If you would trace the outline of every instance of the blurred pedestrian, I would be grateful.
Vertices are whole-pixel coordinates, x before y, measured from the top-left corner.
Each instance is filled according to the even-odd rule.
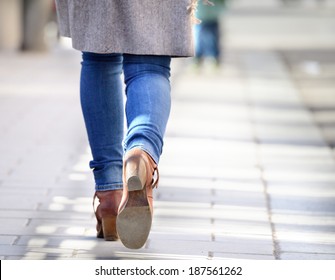
[[[214,65],[219,66],[221,62],[221,46],[222,40],[221,19],[223,12],[225,8],[226,0],[212,0],[207,3],[199,3],[196,15],[200,22],[200,23],[194,26],[194,29],[196,41],[196,57],[195,59],[196,65],[200,65],[207,59],[212,61]]]
[[[188,57],[193,55],[192,18],[197,0],[170,0],[166,1],[146,0],[56,0],[61,35],[71,37],[75,49],[82,51],[82,64],[80,86],[81,104],[93,158],[89,165],[93,170],[96,185],[94,198],[98,198],[99,204],[95,211],[97,222],[97,236],[106,240],[115,240],[119,237],[126,247],[134,249],[142,247],[146,241],[151,227],[153,211],[153,202],[152,193],[158,182],[158,164],[162,151],[164,134],[170,113],[170,67],[171,57]],[[124,139],[124,113],[121,74],[122,70],[124,75],[126,100],[125,110],[127,129]]]
[[[50,18],[52,11],[53,4],[53,0],[22,0],[23,12],[23,20],[22,29],[23,27],[21,50],[28,51],[42,51],[47,50],[47,45],[45,41],[44,30],[47,23]]]
[[[48,46],[45,40],[45,28],[50,18],[52,7],[54,0],[0,0],[0,49],[19,51],[21,50],[28,51],[42,51],[47,50]]]

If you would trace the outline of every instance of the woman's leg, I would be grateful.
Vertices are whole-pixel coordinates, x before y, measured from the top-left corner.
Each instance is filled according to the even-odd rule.
[[[122,143],[124,135],[124,113],[122,83],[120,76],[122,71],[122,55],[118,54],[99,54],[84,52],[83,55],[80,88],[81,105],[93,158],[89,165],[93,170],[96,186],[96,191],[104,191],[109,190],[122,189],[122,162],[123,152]]]
[[[126,108],[128,131],[125,141],[125,151],[123,177],[124,182],[123,193],[116,224],[118,234],[123,244],[127,247],[133,249],[141,248],[145,243],[149,235],[153,216],[153,188],[158,184],[158,178],[153,180],[154,173],[157,171],[157,165],[162,152],[163,142],[163,138],[169,116],[171,103],[170,100],[170,57],[162,56],[150,56],[124,55],[124,72],[125,78],[127,99]]]
[[[96,186],[96,190],[93,201],[93,205],[97,196],[99,204],[95,210],[97,222],[97,237],[110,241],[117,240],[118,236],[116,229],[116,218],[118,213],[118,209],[122,196],[122,189],[123,185],[122,180],[123,152],[122,144],[124,127],[124,113],[122,83],[120,77],[122,70],[122,55],[118,54],[97,54],[84,52],[82,65],[80,89],[82,109],[92,154],[93,158],[89,165],[93,170]]]
[[[170,90],[170,66],[171,58],[167,56],[153,56],[131,55],[124,55],[124,72],[126,87],[126,94],[127,98],[126,107],[126,112],[128,131],[124,143],[124,147],[126,151],[130,150],[136,147],[141,149],[148,153],[153,159],[157,165],[162,152],[163,144],[163,138],[168,120],[171,106]]]

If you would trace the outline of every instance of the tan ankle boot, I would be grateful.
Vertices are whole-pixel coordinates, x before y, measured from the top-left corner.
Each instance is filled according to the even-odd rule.
[[[116,229],[116,220],[118,209],[122,196],[122,190],[121,190],[101,191],[97,191],[94,196],[93,201],[93,206],[94,208],[94,203],[96,196],[99,200],[99,204],[95,212],[97,223],[96,227],[97,231],[97,238],[103,238],[107,241],[113,241],[118,240],[118,235]]]
[[[157,165],[147,153],[138,148],[135,148],[126,153],[123,170],[123,193],[116,224],[119,237],[125,247],[133,249],[139,249],[144,245],[150,232],[152,222],[153,210],[153,188],[157,186],[158,180],[153,179],[155,171],[158,175]]]

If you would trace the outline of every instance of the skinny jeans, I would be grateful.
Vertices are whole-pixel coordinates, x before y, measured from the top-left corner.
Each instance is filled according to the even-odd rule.
[[[89,164],[93,171],[96,191],[122,189],[123,184],[122,177],[123,157],[126,152],[137,147],[148,153],[158,165],[163,146],[163,139],[171,108],[170,87],[170,70],[171,56],[156,56],[121,54],[100,54],[88,52],[83,52],[82,56],[80,84],[80,100],[85,124],[92,155],[92,159]]]

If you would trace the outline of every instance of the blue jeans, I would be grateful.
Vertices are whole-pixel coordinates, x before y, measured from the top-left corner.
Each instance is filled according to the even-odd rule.
[[[148,153],[158,165],[163,145],[163,138],[170,112],[171,103],[170,96],[170,66],[171,58],[167,56],[151,56],[120,54],[100,54],[83,52],[80,88],[81,105],[93,159],[90,163],[94,176],[97,191],[122,189],[122,176],[123,156],[124,152],[136,147],[140,148]],[[123,84],[121,78],[122,70],[124,75],[126,102],[124,107]],[[124,134],[124,110],[127,123],[127,130]]]

